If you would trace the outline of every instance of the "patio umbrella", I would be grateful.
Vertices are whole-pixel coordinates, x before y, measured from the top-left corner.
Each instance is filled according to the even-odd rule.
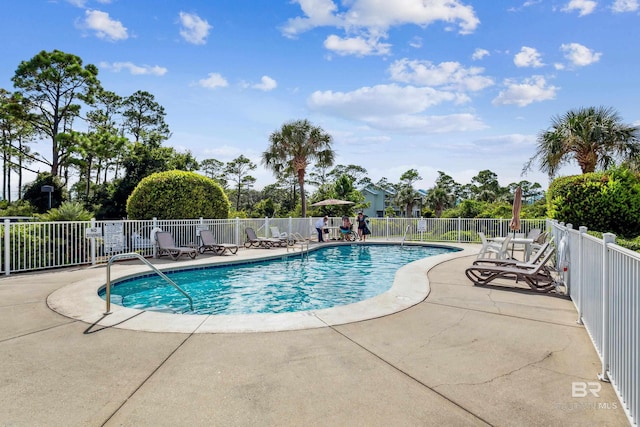
[[[311,206],[322,206],[341,205],[346,205],[355,204],[353,203],[355,202],[336,199],[327,199],[311,204]]]
[[[512,218],[510,222],[510,228],[513,232],[513,236],[515,239],[515,232],[520,230],[520,214],[522,202],[522,190],[520,186],[518,186],[515,191],[513,204],[512,211]],[[512,259],[513,257],[514,245],[512,245]]]

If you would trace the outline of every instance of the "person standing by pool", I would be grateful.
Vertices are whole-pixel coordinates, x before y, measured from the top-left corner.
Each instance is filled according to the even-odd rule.
[[[364,212],[359,212],[356,221],[357,219],[358,227],[358,234],[359,238],[362,242],[366,240],[366,235],[370,234],[370,230],[369,230],[366,218],[368,218],[362,213]]]
[[[327,227],[328,221],[328,216],[324,216],[324,217],[317,220],[315,224],[315,227],[318,233],[318,242],[324,242],[324,238],[323,238],[325,230],[326,225]]]

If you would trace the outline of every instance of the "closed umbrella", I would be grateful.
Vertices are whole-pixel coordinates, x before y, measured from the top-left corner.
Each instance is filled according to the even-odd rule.
[[[515,191],[513,204],[512,211],[512,217],[510,223],[510,228],[513,232],[513,236],[515,239],[515,232],[520,230],[521,223],[520,222],[520,214],[522,202],[522,190],[520,186],[518,186]],[[514,248],[512,244],[512,259],[513,257],[513,252]]]
[[[518,186],[515,191],[512,212],[512,218],[510,224],[510,228],[514,233],[515,237],[515,231],[520,231],[520,214],[522,202],[522,190],[520,186]]]

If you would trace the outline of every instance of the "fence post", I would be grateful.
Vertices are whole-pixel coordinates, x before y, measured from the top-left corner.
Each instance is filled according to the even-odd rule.
[[[461,243],[461,219],[462,218],[458,217],[457,226],[457,242],[460,243]]]
[[[581,325],[583,324],[582,318],[583,302],[582,270],[584,266],[583,265],[583,258],[584,254],[583,249],[583,240],[587,230],[587,226],[579,226],[578,247],[578,255],[577,259],[579,264],[574,270],[577,272],[576,282],[578,285],[578,302],[577,300],[578,308],[578,316],[577,323]],[[569,296],[573,287],[572,287],[569,291]]]
[[[603,250],[602,293],[602,341],[601,345],[602,351],[602,371],[598,376],[599,380],[609,382],[609,378],[607,372],[609,355],[610,351],[609,344],[609,331],[610,327],[609,316],[609,267],[608,244],[615,242],[615,235],[611,233],[603,233]]]
[[[4,257],[5,261],[4,265],[5,269],[5,275],[10,275],[10,220],[5,218],[4,223]]]
[[[93,236],[90,240],[90,251],[91,265],[95,266],[96,264],[96,240]],[[96,226],[96,219],[92,217],[90,225],[92,229]]]
[[[386,240],[389,240],[389,216],[385,217],[385,232]]]
[[[153,257],[154,259],[158,258],[158,253],[157,249],[158,247],[157,242],[152,242],[153,246],[152,250],[153,252]],[[158,227],[158,222],[157,217],[153,217],[152,220],[152,231],[156,228]]]
[[[236,244],[240,245],[241,244],[240,239],[240,219],[241,218],[237,217],[235,219],[235,238]]]

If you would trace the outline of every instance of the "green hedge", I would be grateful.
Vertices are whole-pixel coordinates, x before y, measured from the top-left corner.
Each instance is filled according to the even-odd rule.
[[[162,219],[221,218],[228,218],[230,203],[225,193],[218,183],[211,179],[193,172],[174,170],[172,171],[155,173],[144,178],[135,188],[127,201],[127,214],[130,219],[150,219],[154,217]]]
[[[553,181],[547,193],[548,211],[549,217],[576,227],[585,226],[590,230],[605,232],[610,232],[623,237],[632,238],[640,235],[640,176],[624,169],[615,169],[605,172],[599,172],[559,178]]]

